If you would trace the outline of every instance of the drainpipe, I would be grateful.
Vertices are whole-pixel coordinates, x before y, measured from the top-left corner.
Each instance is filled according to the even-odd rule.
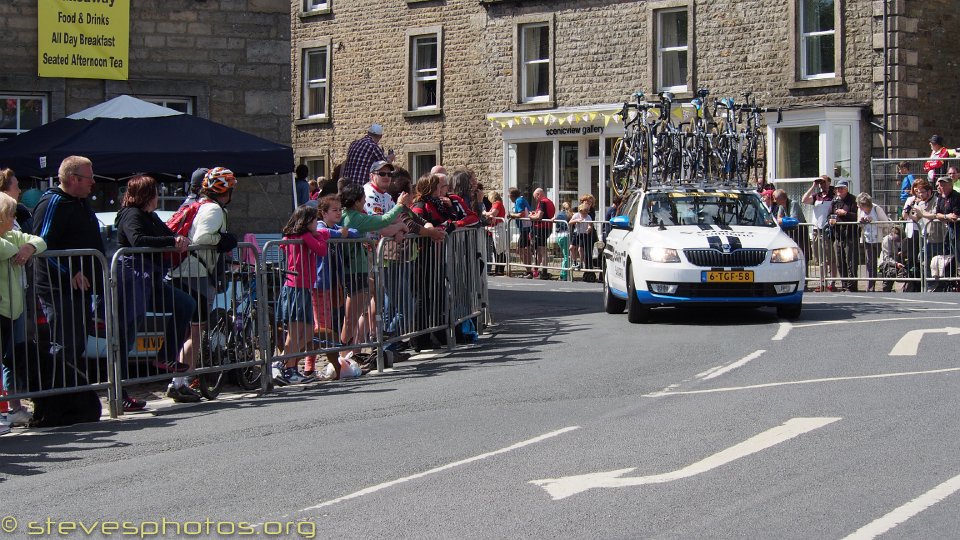
[[[887,160],[889,156],[888,125],[888,80],[889,68],[888,64],[889,46],[889,38],[888,17],[889,13],[888,4],[888,0],[883,0],[882,24],[883,30],[883,119],[882,123],[883,129],[883,158]]]

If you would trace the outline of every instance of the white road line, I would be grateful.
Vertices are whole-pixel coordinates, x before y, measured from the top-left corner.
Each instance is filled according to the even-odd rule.
[[[908,303],[940,304],[951,305],[957,305],[957,302],[936,301],[920,299],[915,299],[896,297],[875,297],[878,299],[898,301]]]
[[[908,331],[895,345],[890,352],[888,356],[917,356],[920,343],[924,335],[930,333],[945,333],[949,336],[960,334],[960,328],[948,327],[938,329],[919,329]]]
[[[856,380],[875,379],[920,375],[947,373],[960,371],[960,367],[949,368],[925,371],[899,372],[870,375],[839,377],[768,383],[736,387],[729,387],[712,389],[674,392],[655,392],[641,396],[644,397],[649,397],[653,398],[658,397],[715,393],[726,392],[783,386],[797,385],[828,382],[835,382]]]
[[[839,420],[836,416],[819,418],[794,418],[777,427],[770,429],[695,463],[683,468],[667,473],[637,477],[623,477],[637,468],[630,468],[551,479],[533,480],[530,483],[540,486],[556,501],[595,488],[613,488],[664,483],[687,478],[706,472],[776,445]]]
[[[766,352],[765,350],[758,350],[729,365],[714,371],[703,377],[703,380],[709,380],[720,376],[733,370],[741,367],[749,362],[758,358]]]
[[[886,322],[909,321],[931,319],[936,320],[955,318],[960,318],[960,316],[952,316],[922,317],[903,317],[883,319],[857,320],[841,320],[825,321],[803,324],[794,324],[793,328],[798,329],[832,325],[849,324],[870,324],[882,322]]]
[[[718,370],[723,368],[723,366],[714,366],[698,374],[697,374],[695,378],[700,379],[704,378],[705,377]]]
[[[793,327],[793,324],[789,322],[780,322],[779,328],[776,334],[773,336],[772,341],[779,341],[784,339],[790,332]]]
[[[356,492],[309,507],[302,509],[299,513],[310,511],[329,506],[345,501],[371,494],[390,487],[433,474],[478,461],[525,447],[578,429],[581,426],[571,426],[535,437],[509,446],[504,448],[451,463],[412,475],[369,487]]]
[[[864,540],[874,538],[890,530],[951,495],[960,489],[960,474],[940,484],[929,491],[899,507],[878,519],[862,527],[843,540]]]

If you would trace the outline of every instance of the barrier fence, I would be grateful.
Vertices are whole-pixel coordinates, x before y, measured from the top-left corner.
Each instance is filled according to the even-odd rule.
[[[187,264],[172,249],[122,248],[109,261],[96,250],[50,251],[38,255],[24,268],[3,260],[1,269],[16,277],[2,297],[11,303],[22,297],[23,314],[11,320],[0,316],[0,342],[3,346],[3,382],[9,400],[88,390],[107,391],[111,417],[121,415],[124,386],[181,377],[196,377],[200,394],[214,400],[228,379],[244,389],[267,391],[275,369],[304,362],[306,369],[315,369],[317,356],[324,356],[338,374],[341,355],[376,357],[376,370],[392,366],[393,352],[400,341],[433,335],[450,349],[464,333],[463,324],[470,320],[472,332],[481,332],[489,316],[486,282],[486,230],[476,228],[453,231],[442,244],[416,235],[377,242],[365,239],[330,239],[327,251],[312,268],[307,262],[290,272],[287,260],[308,250],[300,240],[270,241],[259,254],[254,244],[240,243],[231,261],[218,263],[212,250],[191,246]]]

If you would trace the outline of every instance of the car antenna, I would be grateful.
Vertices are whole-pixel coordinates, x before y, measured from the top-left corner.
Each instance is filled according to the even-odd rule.
[[[660,219],[659,222],[659,230],[666,230],[666,228],[662,219]]]

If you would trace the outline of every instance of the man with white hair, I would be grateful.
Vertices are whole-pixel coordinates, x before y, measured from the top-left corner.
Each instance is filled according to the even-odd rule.
[[[380,144],[384,131],[380,124],[372,124],[365,136],[352,142],[348,149],[347,158],[343,168],[342,178],[362,187],[367,182],[370,169],[373,164],[379,161],[393,162],[395,157],[392,151],[385,156]]]

